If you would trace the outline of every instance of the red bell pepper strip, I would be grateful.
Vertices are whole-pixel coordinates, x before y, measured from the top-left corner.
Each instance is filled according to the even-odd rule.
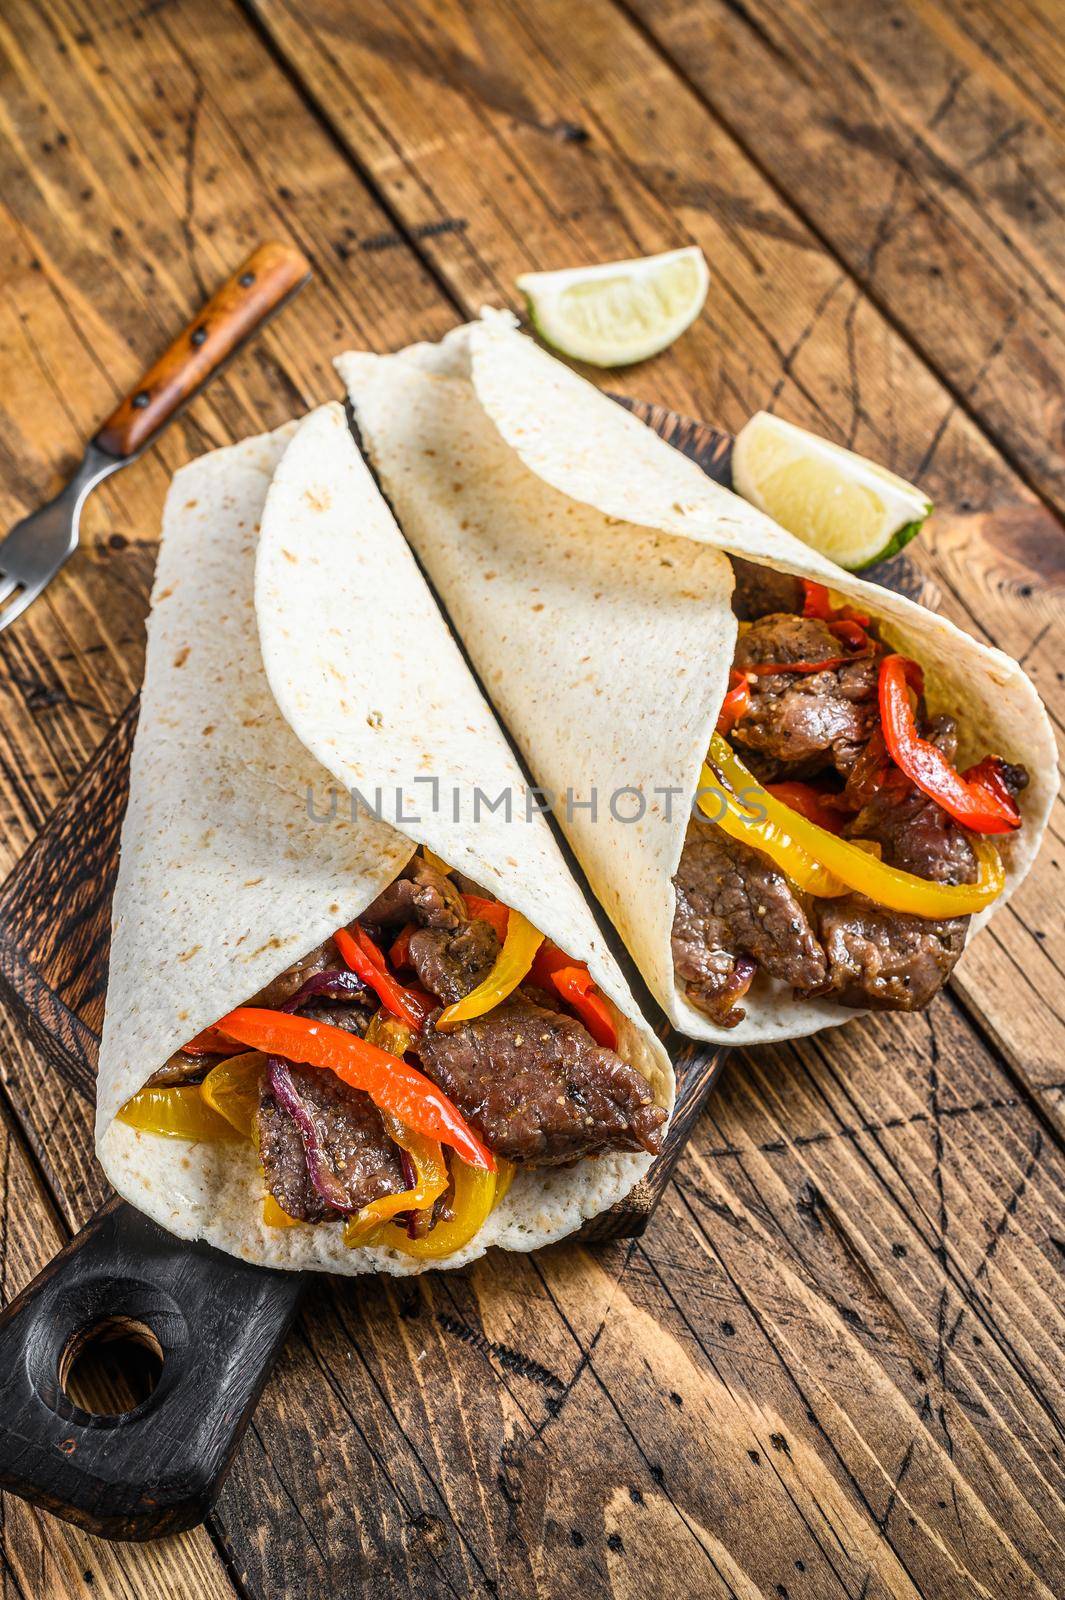
[[[388,972],[383,954],[365,931],[356,924],[355,934],[344,928],[339,929],[334,937],[340,954],[349,967],[376,993],[384,1006],[416,1032],[420,1032],[429,1013],[437,1003],[402,984]]]
[[[494,1156],[451,1101],[431,1081],[409,1063],[340,1028],[303,1017],[264,1009],[241,1007],[222,1018],[217,1027],[250,1049],[331,1071],[351,1087],[366,1092],[381,1111],[390,1113],[409,1129],[452,1147],[467,1164],[488,1171],[495,1171]]]
[[[768,792],[803,817],[834,834],[841,834],[845,818],[835,801],[835,797],[824,793],[811,785],[800,781],[789,780],[763,785]]]
[[[737,722],[749,711],[751,701],[749,680],[745,672],[738,672],[734,668],[730,675],[730,687],[723,700],[716,726],[717,732],[727,737]]]
[[[545,940],[538,951],[530,970],[530,976],[535,984],[549,993],[553,990],[576,1012],[595,1041],[602,1046],[616,1050],[618,1041],[616,1029],[607,1005],[597,990],[586,966],[571,959],[556,946]]]
[[[860,623],[852,619],[842,618],[829,622],[827,625],[830,631],[858,654],[865,655],[875,654],[877,646]]]
[[[408,923],[390,946],[388,959],[393,967],[402,969],[410,965],[409,945],[411,936],[416,930],[417,925],[413,923]]]
[[[879,674],[879,705],[884,737],[892,760],[917,787],[938,803],[958,823],[980,834],[1013,832],[1021,823],[1019,810],[996,769],[993,780],[988,778],[982,764],[963,776],[934,744],[919,736],[908,692],[914,680],[907,658],[891,654],[882,661]]]
[[[482,920],[492,926],[501,942],[505,941],[509,916],[509,908],[499,901],[464,893],[463,897],[468,917],[472,920]]]
[[[211,1025],[203,1030],[181,1048],[183,1053],[195,1056],[206,1055],[215,1055],[226,1056],[234,1054],[232,1042],[223,1035],[217,1025]]]
[[[808,618],[812,618],[830,623],[842,620],[854,621],[864,628],[869,625],[870,617],[847,605],[835,608],[832,604],[829,591],[826,586],[813,580],[803,579],[804,599],[803,615]]]

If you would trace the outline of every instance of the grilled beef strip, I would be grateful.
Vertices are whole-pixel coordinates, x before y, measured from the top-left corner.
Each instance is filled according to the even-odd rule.
[[[510,1000],[446,1033],[436,1032],[434,1016],[413,1045],[422,1070],[446,1093],[497,1156],[522,1164],[559,1165],[608,1150],[659,1151],[665,1112],[653,1103],[650,1087],[644,1078],[609,1049],[597,1045],[577,1019],[537,1005],[519,991]]]
[[[500,942],[493,928],[483,920],[474,919],[453,930],[424,928],[411,935],[409,943],[410,961],[423,987],[446,1004],[454,1003],[472,991],[490,970],[500,952]]]
[[[340,957],[333,939],[329,938],[290,966],[245,1003],[249,1006],[276,1009],[284,1005],[296,995],[309,978],[331,968],[343,968],[345,964]]]
[[[466,912],[460,893],[451,880],[431,866],[421,856],[415,856],[396,880],[392,881],[358,919],[370,928],[398,926],[413,921],[424,927],[455,929],[466,921]]]
[[[182,1049],[172,1055],[147,1081],[145,1088],[161,1088],[188,1085],[200,1082],[218,1058],[213,1058],[186,1054]]]
[[[736,724],[729,738],[760,781],[809,778],[828,768],[847,775],[878,725],[877,668],[875,658],[859,656],[839,667],[815,673],[783,673],[750,676],[750,708]],[[734,664],[738,671],[751,664],[814,662],[847,655],[846,649],[822,621],[784,613],[770,613],[751,624],[739,637]]]
[[[730,559],[735,579],[735,586],[732,598],[732,610],[739,619],[748,621],[757,619],[771,613],[803,613],[804,595],[802,582],[799,578],[732,555]]]
[[[963,950],[969,918],[929,919],[888,910],[855,893],[836,899],[815,901],[811,913],[826,955],[828,971],[825,982],[804,992],[828,997],[842,1005],[908,1011],[924,1008],[948,979]],[[920,877],[942,884],[972,883],[977,875],[977,863],[965,831],[936,803],[894,769],[845,831],[848,837],[878,841],[885,862]],[[954,719],[939,716],[929,726],[925,734],[953,760],[957,743]],[[1029,779],[1024,768],[1006,767],[1003,774],[1015,794]]]
[[[259,1149],[269,1191],[288,1214],[303,1221],[319,1221],[339,1213],[350,1213],[386,1195],[402,1192],[407,1187],[398,1148],[386,1133],[380,1113],[367,1094],[352,1089],[330,1073],[273,1059],[262,1081],[258,1119]]]
[[[786,877],[765,856],[708,824],[690,823],[674,885],[677,901],[672,932],[673,959],[677,978],[685,984],[688,998],[721,1027],[735,1027],[746,1015],[737,1005],[759,967],[770,976],[807,989],[824,981],[827,967],[803,904]]]

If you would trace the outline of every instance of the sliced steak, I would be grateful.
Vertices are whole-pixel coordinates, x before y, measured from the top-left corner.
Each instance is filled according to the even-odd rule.
[[[298,1126],[269,1090],[264,1074],[257,1119],[257,1138],[260,1161],[264,1170],[267,1188],[282,1210],[295,1219],[313,1223],[337,1215],[324,1201],[311,1183],[303,1139]]]
[[[846,776],[878,724],[877,663],[868,655],[821,672],[755,675],[750,678],[751,706],[729,734],[732,742],[763,782],[783,778],[807,778],[832,767]],[[738,671],[751,664],[813,662],[840,657],[848,652],[822,621],[774,612],[751,624],[739,638],[734,665]]]
[[[439,872],[419,856],[415,856],[400,875],[374,901],[358,918],[369,927],[390,927],[413,921],[424,927],[453,929],[466,920],[465,907],[458,890],[449,878]]]
[[[294,997],[308,980],[330,968],[344,967],[332,937],[301,958],[275,978],[247,1002],[248,1006],[273,1009],[281,1006]]]
[[[735,586],[732,598],[732,610],[740,620],[754,620],[770,613],[802,613],[805,599],[801,580],[796,577],[732,555],[730,561],[735,575]]]
[[[895,912],[876,905],[857,893],[836,899],[815,901],[812,915],[829,964],[825,983],[809,992],[824,995],[844,1005],[908,1011],[925,1007],[947,980],[963,950],[968,917],[936,920]],[[886,863],[933,882],[948,884],[971,883],[977,875],[976,859],[964,830],[936,803],[894,769],[845,831],[848,837],[876,840]],[[929,726],[928,735],[952,758],[957,741],[952,719],[942,717]]]
[[[745,1014],[735,1006],[760,966],[770,977],[804,987],[812,987],[825,979],[825,960],[802,904],[786,877],[763,855],[711,826],[691,823],[674,884],[678,898],[671,937],[676,977],[686,985],[688,998],[721,1026],[734,1027]]]
[[[423,1071],[446,1093],[496,1154],[522,1164],[559,1165],[609,1150],[658,1152],[665,1112],[654,1104],[648,1082],[611,1050],[597,1046],[580,1022],[518,997],[447,1033],[436,1032],[432,1020],[414,1045]]]
[[[288,1214],[310,1221],[321,1219],[322,1210],[349,1213],[385,1195],[401,1192],[406,1187],[398,1147],[389,1139],[377,1108],[366,1094],[350,1088],[330,1072],[271,1059],[265,1078],[267,1088],[260,1101],[259,1122],[260,1155],[271,1192]],[[303,1169],[299,1167],[290,1131],[280,1126],[282,1117],[288,1120],[303,1153]],[[263,1106],[269,1102],[274,1106],[264,1123]],[[308,1201],[307,1184],[314,1198]]]
[[[828,978],[824,987],[800,992],[807,996],[823,996],[845,1006],[906,1011],[919,1010],[928,1004],[946,981],[963,951],[967,918],[936,921],[886,910],[856,895],[818,902],[813,913],[828,965]]]
[[[297,1015],[308,1020],[325,1023],[364,1037],[378,1003],[376,996],[372,996],[372,1009],[350,1003],[313,1000],[299,1008]]]
[[[493,928],[481,919],[475,919],[454,930],[426,928],[412,934],[409,943],[409,958],[421,984],[444,1003],[453,1003],[470,993],[490,970],[500,950],[500,942]]]
[[[149,1078],[145,1086],[149,1088],[172,1087],[199,1082],[220,1058],[189,1055],[182,1051],[177,1051]],[[239,1047],[234,1046],[235,1054]]]

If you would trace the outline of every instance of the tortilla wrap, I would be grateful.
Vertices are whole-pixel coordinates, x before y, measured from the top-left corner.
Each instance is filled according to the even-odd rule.
[[[991,750],[1027,766],[1032,779],[1021,800],[1024,828],[1003,845],[1009,895],[1036,855],[1056,788],[1055,748],[1048,719],[1032,684],[1014,661],[913,602],[844,572],[722,487],[618,405],[516,331],[511,318],[495,312],[431,345],[417,345],[393,358],[350,353],[338,359],[364,442],[382,486],[538,785],[557,798],[556,814],[597,895],[673,1024],[695,1038],[743,1044],[797,1036],[849,1020],[856,1012],[824,1000],[794,1000],[788,988],[760,974],[744,1001],[746,1019],[724,1030],[691,1005],[675,981],[670,941],[675,905],[673,883],[703,759],[725,694],[737,639],[728,553],[827,584],[874,614],[891,646],[918,658],[928,672],[930,709],[959,719],[961,766]],[[970,937],[990,913],[970,923]],[[566,805],[567,790],[584,805]]]
[[[524,1251],[555,1240],[624,1196],[651,1162],[646,1154],[613,1154],[563,1169],[520,1169],[506,1197],[470,1245],[445,1260],[422,1262],[384,1248],[346,1248],[340,1221],[278,1229],[262,1224],[263,1179],[250,1142],[188,1143],[134,1130],[115,1114],[175,1050],[365,909],[423,843],[482,884],[588,968],[611,1004],[622,1055],[648,1078],[661,1105],[672,1104],[673,1076],[663,1048],[643,1020],[540,811],[526,820],[526,786],[512,752],[479,691],[349,433],[342,408],[334,403],[285,428],[203,457],[176,474],[167,500],[148,636],[148,657],[114,905],[110,977],[100,1056],[96,1149],[116,1190],[171,1231],[270,1266],[403,1274],[470,1261],[491,1243]],[[360,811],[354,825],[346,793],[331,810],[338,785],[381,800],[379,820]],[[511,792],[512,815],[477,804],[476,789],[491,797]],[[440,808],[428,804],[431,778],[439,780]]]

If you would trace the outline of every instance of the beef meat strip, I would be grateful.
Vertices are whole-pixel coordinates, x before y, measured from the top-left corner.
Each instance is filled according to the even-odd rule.
[[[466,920],[465,908],[459,891],[451,881],[419,856],[415,856],[400,875],[374,901],[358,918],[369,927],[385,927],[401,925],[413,921],[424,927],[454,929]]]
[[[409,943],[409,958],[422,986],[446,1004],[454,1003],[472,991],[491,969],[500,950],[500,942],[493,928],[482,920],[475,918],[455,930],[424,928],[411,935]]]
[[[263,1080],[258,1117],[259,1149],[269,1191],[288,1214],[305,1221],[319,1221],[332,1214],[354,1212],[370,1202],[406,1189],[398,1147],[387,1135],[380,1114],[367,1094],[350,1088],[330,1072],[272,1059]]]
[[[855,894],[814,903],[812,915],[829,966],[825,983],[805,992],[828,996],[842,1005],[909,1011],[924,1008],[947,980],[964,948],[968,918],[930,919],[894,912]],[[878,841],[885,863],[942,885],[972,883],[977,875],[976,859],[966,834],[941,807],[894,768],[845,831],[848,837]],[[953,761],[957,745],[954,720],[945,716],[932,719],[924,733]],[[1024,768],[1004,768],[1004,777],[1015,793],[1027,783]]]
[[[735,586],[732,598],[732,611],[741,620],[754,620],[770,613],[803,613],[804,595],[802,581],[796,577],[732,555],[730,559],[735,578]]]
[[[750,678],[751,707],[732,729],[730,740],[761,781],[808,778],[833,767],[846,777],[878,723],[877,662],[867,655],[823,672],[755,675]],[[846,655],[846,650],[821,620],[774,612],[751,624],[738,639],[734,665],[738,671],[751,664],[813,662]]]
[[[145,1088],[172,1087],[200,1082],[218,1058],[186,1054],[182,1049],[172,1055],[147,1081]]]
[[[687,997],[721,1027],[734,1027],[746,1014],[736,1006],[760,966],[771,977],[809,988],[825,981],[825,960],[802,903],[785,876],[763,855],[711,826],[691,823],[674,883],[677,901],[672,933],[672,947],[676,977],[686,985]]]
[[[433,1018],[414,1045],[422,1070],[445,1091],[495,1154],[521,1164],[559,1165],[608,1150],[658,1152],[665,1112],[654,1104],[648,1083],[612,1051],[597,1045],[577,1020],[535,1004],[521,993],[484,1015],[445,1033],[436,1032]]]
[[[332,1002],[328,1000],[313,1000],[299,1007],[297,1015],[308,1020],[324,1023],[364,1037],[378,1003],[375,995],[372,999],[372,1009],[367,1009],[358,1004],[345,1002]]]
[[[289,1001],[311,977],[331,968],[344,968],[345,964],[340,957],[334,941],[330,938],[299,959],[246,1002],[248,1006],[275,1009]]]

